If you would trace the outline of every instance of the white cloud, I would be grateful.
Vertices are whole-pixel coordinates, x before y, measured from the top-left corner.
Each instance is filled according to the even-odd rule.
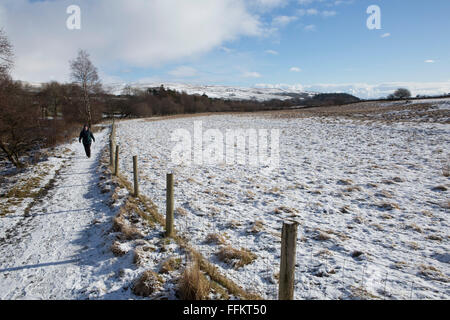
[[[79,47],[85,49],[91,54],[92,61],[101,69],[106,70],[122,69],[124,65],[128,67],[152,67],[201,55],[221,46],[225,43],[246,36],[262,36],[264,31],[259,17],[250,12],[245,0],[199,0],[195,1],[175,0],[156,1],[136,0],[131,1],[111,0],[78,0],[77,4],[81,9],[81,30],[67,30],[66,25],[66,9],[74,0],[28,2],[27,0],[1,0],[0,11],[3,17],[0,24],[4,28],[15,48],[16,66],[12,74],[16,78],[31,81],[49,81],[51,74],[58,80],[67,82],[69,73],[68,60],[74,58]]]
[[[290,0],[249,0],[249,2],[250,6],[255,7],[263,11],[268,10],[279,7],[283,7],[287,5],[289,1]]]
[[[297,67],[291,67],[290,70],[292,72],[301,72],[301,69]]]
[[[337,12],[333,10],[328,11],[326,10],[324,11],[322,11],[321,14],[325,17],[329,17],[336,16],[337,14]]]
[[[294,21],[298,19],[296,16],[275,16],[272,21],[272,25],[279,27],[283,27]]]
[[[180,66],[175,69],[168,72],[169,75],[176,77],[184,78],[185,77],[192,77],[197,75],[197,71],[195,68],[187,66]]]
[[[267,50],[264,52],[272,55],[278,55],[278,52],[274,50]]]
[[[261,76],[261,74],[257,72],[244,72],[242,75],[243,77],[248,78],[260,78]]]
[[[390,82],[377,84],[357,83],[329,84],[320,84],[304,85],[298,84],[294,85],[280,84],[258,84],[257,87],[268,88],[282,88],[294,90],[295,89],[304,91],[338,93],[336,92],[348,93],[364,99],[385,97],[401,87],[409,89],[413,96],[420,95],[441,95],[450,93],[450,79],[449,81],[439,82]]]
[[[221,50],[227,53],[231,53],[235,51],[234,49],[229,48],[225,46],[221,46],[220,49]]]
[[[338,6],[339,5],[343,4],[348,5],[353,3],[355,1],[353,0],[336,0],[334,3],[334,5]]]
[[[296,1],[300,4],[298,5],[302,5],[304,6],[309,5],[315,2],[323,2],[323,0],[298,0]]]
[[[297,10],[297,14],[300,16],[312,16],[321,15],[324,17],[331,17],[337,15],[337,12],[333,10],[328,10],[320,11],[314,8],[306,9],[305,9],[302,8]]]
[[[423,61],[426,63],[435,63],[435,60],[430,59],[428,60]]]
[[[390,37],[392,35],[389,33],[385,33],[381,35],[381,39],[382,38]]]
[[[313,24],[309,24],[311,25],[306,25],[304,28],[305,31],[316,31],[316,26]]]
[[[316,15],[318,14],[318,10],[313,8],[309,8],[311,9],[307,9],[306,12],[308,15]]]

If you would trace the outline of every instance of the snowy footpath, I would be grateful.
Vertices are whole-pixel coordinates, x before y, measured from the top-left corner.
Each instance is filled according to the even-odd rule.
[[[92,288],[92,284],[99,283],[105,284],[105,279],[109,278],[113,269],[110,253],[104,236],[110,227],[111,218],[113,214],[107,204],[108,195],[101,193],[98,187],[99,177],[97,170],[100,157],[108,136],[108,130],[96,133],[96,141],[92,146],[92,158],[85,158],[83,146],[77,141],[67,146],[72,151],[66,155],[67,160],[55,177],[55,185],[41,201],[32,207],[30,212],[20,217],[21,221],[15,227],[14,232],[0,243],[0,299],[77,299],[90,298],[86,288]]]

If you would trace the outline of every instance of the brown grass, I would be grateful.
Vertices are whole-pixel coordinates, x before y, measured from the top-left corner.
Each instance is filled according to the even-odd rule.
[[[193,262],[189,267],[185,269],[180,279],[178,286],[178,294],[182,300],[206,300],[211,290],[210,282],[201,271],[197,262]]]
[[[421,275],[428,279],[447,283],[448,281],[449,283],[449,277],[440,271],[440,270],[433,266],[429,265],[425,265],[421,264],[423,265],[419,265],[419,275]]]
[[[171,257],[167,259],[162,263],[162,264],[159,272],[164,274],[167,273],[171,272],[180,268],[182,260],[178,257]]]
[[[226,242],[225,238],[221,235],[217,233],[211,233],[206,236],[205,242],[209,244],[224,245]]]
[[[231,220],[231,221],[227,223],[227,228],[234,229],[236,229],[242,225],[242,223],[236,220]]]
[[[134,252],[133,263],[137,265],[137,266],[141,266],[144,265],[146,259],[145,258],[145,251],[141,248],[136,248]]]
[[[340,210],[340,212],[346,214],[346,213],[350,213],[350,207],[347,205],[343,206]]]
[[[246,265],[250,264],[257,259],[257,256],[245,248],[237,249],[230,246],[223,246],[217,253],[219,260],[232,265],[236,270]]]
[[[426,237],[426,239],[436,241],[441,241],[443,240],[442,237],[441,237],[438,235],[430,235]]]
[[[376,197],[385,198],[392,198],[393,196],[394,195],[390,192],[386,190],[382,190],[376,193],[375,194]]]
[[[156,291],[160,289],[162,282],[163,284],[163,279],[157,274],[153,270],[148,270],[144,272],[134,284],[132,290],[135,295],[147,297]]]
[[[174,239],[182,249],[191,254],[192,254],[198,263],[201,270],[207,274],[214,285],[222,287],[230,294],[245,300],[261,300],[262,298],[256,294],[245,290],[234,282],[222,274],[217,267],[206,259],[197,251],[188,244],[185,239],[179,236],[175,233]],[[162,226],[165,226],[165,219],[163,215],[159,213],[157,208],[153,201],[144,195],[140,194],[138,198],[135,201],[140,203],[143,207],[143,213],[148,219],[152,219]],[[132,185],[125,179],[120,174],[117,178],[113,176],[113,183],[115,183],[119,186],[126,188],[131,194],[133,191]],[[239,221],[234,221],[236,227],[240,226]],[[107,167],[111,170],[111,167]],[[224,293],[222,296],[226,296]]]
[[[114,255],[117,256],[122,256],[126,254],[127,252],[122,249],[121,250],[120,243],[117,241],[115,241],[111,246],[110,248]]]
[[[177,207],[175,210],[175,212],[177,215],[186,216],[188,214],[187,210],[181,207]]]
[[[418,224],[413,223],[406,226],[407,229],[411,229],[419,233],[423,233],[423,232],[422,228],[417,225]]]
[[[352,185],[354,186],[349,186],[343,189],[344,192],[349,193],[356,191],[362,191],[362,188],[360,186]]]
[[[143,238],[144,236],[137,228],[128,224],[121,213],[119,211],[119,213],[113,220],[113,230],[116,232],[120,232],[121,234],[120,238],[127,240],[133,240]]]
[[[264,230],[264,222],[261,220],[256,220],[252,225],[251,229],[248,231],[251,233],[258,233]]]
[[[315,240],[322,241],[326,241],[331,239],[332,237],[328,234],[322,231],[318,231],[314,236],[313,239]]]
[[[450,164],[445,164],[444,166],[443,164],[442,171],[442,175],[445,177],[450,177]]]
[[[345,185],[348,186],[353,184],[353,181],[350,179],[339,179],[337,182],[337,184],[341,185]]]
[[[397,204],[393,203],[384,202],[382,203],[377,204],[377,207],[380,209],[390,211],[396,209],[400,209],[400,208]]]

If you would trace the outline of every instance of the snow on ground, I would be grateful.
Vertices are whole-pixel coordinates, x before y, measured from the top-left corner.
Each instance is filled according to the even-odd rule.
[[[165,212],[165,174],[172,170],[175,175],[175,208],[183,208],[187,215],[176,214],[176,227],[199,250],[233,280],[269,299],[276,298],[280,248],[280,234],[283,219],[296,219],[300,224],[298,238],[295,299],[340,299],[357,298],[422,299],[449,298],[450,257],[448,216],[450,208],[448,193],[450,186],[449,177],[443,175],[443,168],[449,165],[450,129],[448,125],[436,123],[362,121],[339,118],[296,118],[278,119],[253,115],[216,115],[154,121],[136,120],[119,122],[117,129],[117,141],[121,150],[120,171],[132,182],[132,155],[139,155],[140,191],[154,201],[161,212]],[[203,129],[217,128],[221,130],[239,128],[280,129],[280,165],[276,170],[270,171],[246,165],[172,165],[170,155],[176,142],[169,140],[173,131],[181,128],[193,131],[194,121],[202,121]],[[259,257],[252,263],[237,270],[217,259],[218,246],[204,242],[209,233],[222,234],[233,247],[249,249]],[[260,221],[261,230],[253,229],[255,221]]]
[[[110,195],[101,193],[97,186],[99,180],[98,161],[107,138],[107,129],[96,134],[97,142],[93,144],[93,156],[88,160],[84,155],[83,146],[77,141],[65,146],[69,149],[59,160],[51,158],[46,162],[49,168],[49,175],[54,178],[54,185],[49,192],[32,206],[28,214],[19,209],[13,213],[0,217],[0,233],[6,236],[0,240],[0,299],[74,299],[97,298],[131,298],[131,291],[123,288],[125,282],[130,280],[125,276],[122,281],[117,275],[119,270],[133,265],[129,259],[116,259],[109,249],[113,235],[108,233],[111,228],[111,219],[114,213],[107,205]],[[61,169],[54,175],[57,168]]]
[[[438,107],[442,105],[448,105],[450,102],[450,98],[437,98],[435,99],[419,99],[400,101],[394,101],[390,102],[380,103],[381,106],[386,107],[400,105],[404,105],[406,101],[407,103],[408,104],[432,104],[437,106]]]

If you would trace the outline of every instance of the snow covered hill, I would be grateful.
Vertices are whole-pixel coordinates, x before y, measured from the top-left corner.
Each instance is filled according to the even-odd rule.
[[[264,101],[274,99],[284,100],[294,98],[307,98],[315,95],[317,93],[310,92],[306,92],[299,90],[276,88],[254,88],[238,87],[215,85],[198,85],[175,83],[133,83],[129,85],[133,88],[138,88],[142,89],[154,87],[158,87],[162,84],[167,88],[181,92],[185,92],[189,94],[197,94],[201,95],[205,94],[211,98],[219,98],[235,100],[251,100]],[[126,84],[111,84],[106,86],[112,93],[117,94],[121,93]]]

